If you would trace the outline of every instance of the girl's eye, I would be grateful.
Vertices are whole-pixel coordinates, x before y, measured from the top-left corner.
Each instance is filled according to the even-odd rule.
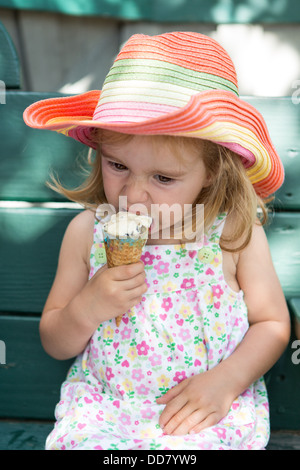
[[[127,167],[119,163],[111,161],[108,161],[109,166],[110,166],[117,171],[122,171],[127,170]]]
[[[162,175],[155,175],[155,177],[160,183],[167,184],[172,182],[175,181],[171,178],[166,177]]]

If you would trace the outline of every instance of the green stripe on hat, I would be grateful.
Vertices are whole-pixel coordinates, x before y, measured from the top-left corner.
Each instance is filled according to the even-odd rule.
[[[193,71],[177,65],[157,60],[149,59],[123,59],[115,62],[105,80],[103,88],[105,90],[105,84],[113,81],[138,79],[136,80],[146,80],[156,82],[165,82],[174,84],[182,87],[194,89],[197,92],[205,91],[211,89],[222,89],[233,92],[238,96],[238,90],[234,83],[221,77],[209,73]]]

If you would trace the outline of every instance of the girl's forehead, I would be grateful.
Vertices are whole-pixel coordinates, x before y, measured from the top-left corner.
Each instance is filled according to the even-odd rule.
[[[116,141],[103,142],[102,149],[110,153],[118,155],[131,153],[146,152],[154,158],[172,159],[175,158],[182,161],[188,160],[192,157],[198,157],[202,156],[204,148],[204,141],[200,139],[172,136],[162,136],[158,135],[152,136],[146,136],[134,135],[129,137],[124,135],[124,139],[120,135]]]

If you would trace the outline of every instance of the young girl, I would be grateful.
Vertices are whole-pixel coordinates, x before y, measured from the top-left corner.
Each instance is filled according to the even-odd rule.
[[[87,209],[74,218],[67,229],[62,245],[56,277],[43,312],[40,327],[42,342],[46,351],[58,360],[77,356],[61,389],[61,399],[56,408],[56,424],[46,443],[46,449],[264,449],[270,436],[267,393],[262,376],[272,367],[287,345],[290,331],[288,310],[272,262],[262,224],[267,213],[263,201],[281,185],[283,178],[282,164],[271,142],[262,116],[251,106],[239,99],[235,70],[230,58],[221,46],[209,37],[194,33],[176,32],[152,37],[137,35],[130,38],[117,57],[105,81],[102,92],[94,91],[77,96],[47,100],[33,104],[24,113],[26,124],[38,128],[56,130],[76,139],[95,149],[90,176],[83,186],[73,191],[64,189],[56,182],[55,187],[69,198],[83,204]],[[163,235],[162,216],[158,220],[158,233],[151,232],[140,262],[107,269],[100,212],[107,203],[117,211],[143,207],[142,213],[150,215],[152,206],[166,207],[204,204],[204,237],[200,240],[176,236],[171,216],[168,240]],[[120,327],[116,326],[115,317],[123,313]],[[261,222],[257,217],[259,207]]]

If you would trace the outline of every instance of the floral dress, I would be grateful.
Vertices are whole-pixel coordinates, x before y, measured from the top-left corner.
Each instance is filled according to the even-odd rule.
[[[112,319],[99,325],[85,350],[74,362],[61,389],[61,398],[55,409],[56,423],[46,442],[46,449],[154,450],[245,449],[263,449],[269,440],[269,417],[267,393],[263,377],[245,390],[233,403],[227,415],[217,424],[198,433],[181,436],[170,436],[164,434],[158,423],[159,417],[165,405],[157,405],[156,399],[186,378],[209,370],[231,354],[243,338],[248,328],[247,310],[242,291],[235,292],[226,283],[222,269],[222,253],[218,243],[227,214],[220,214],[202,242],[177,245],[146,245],[141,259],[144,263],[148,290],[139,304],[124,313],[120,326]],[[106,262],[101,225],[96,218],[94,229],[94,241],[91,252],[91,265],[90,278]]]

